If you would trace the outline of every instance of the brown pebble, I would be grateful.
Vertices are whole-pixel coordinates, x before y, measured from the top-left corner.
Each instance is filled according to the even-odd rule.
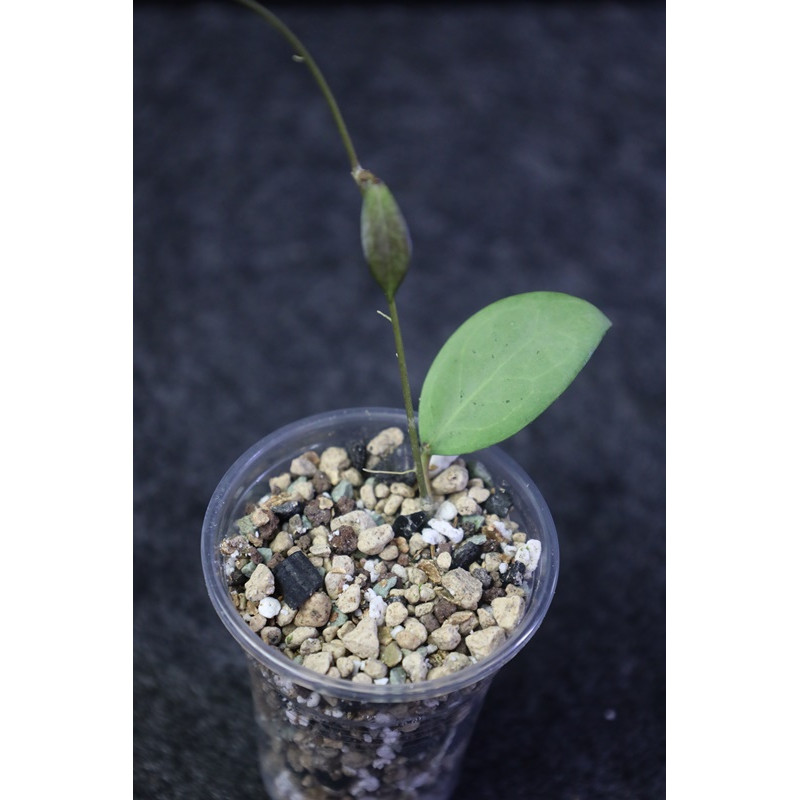
[[[329,540],[330,547],[333,552],[340,555],[349,555],[356,551],[358,542],[358,536],[353,527],[349,525],[343,525],[332,534]]]
[[[499,542],[494,539],[487,539],[487,541],[483,544],[481,548],[483,553],[494,552],[499,552],[501,548]]]
[[[408,553],[400,553],[396,561],[396,563],[406,568],[410,562],[410,558]]]
[[[311,544],[311,538],[308,534],[303,534],[297,539],[295,543],[297,547],[304,551],[308,551]]]
[[[492,601],[500,597],[505,597],[505,589],[501,586],[493,586],[483,591],[481,602],[484,604],[491,604]]]
[[[335,505],[338,515],[342,515],[352,512],[356,507],[356,501],[351,497],[344,496],[337,501]]]
[[[433,613],[440,624],[458,610],[458,607],[453,603],[441,598],[434,604]]]
[[[331,518],[331,513],[330,509],[326,509],[320,508],[320,498],[316,498],[305,505],[304,511],[305,515],[311,524],[315,527],[321,525],[328,525]]]
[[[279,553],[278,554],[274,554],[272,558],[268,561],[266,565],[272,570],[280,563],[284,560],[285,556]]]
[[[332,484],[325,472],[319,470],[312,476],[312,484],[317,495],[320,495],[331,490]]]
[[[440,627],[440,623],[434,613],[428,613],[418,618],[420,621],[422,623],[429,633],[430,633],[436,630]]]

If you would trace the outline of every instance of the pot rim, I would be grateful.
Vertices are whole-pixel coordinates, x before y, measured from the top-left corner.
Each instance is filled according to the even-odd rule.
[[[341,409],[309,416],[283,426],[261,439],[245,451],[227,470],[213,493],[204,518],[201,541],[202,568],[208,593],[217,614],[234,639],[250,657],[279,675],[318,693],[347,700],[389,703],[425,700],[465,688],[493,675],[521,650],[539,628],[551,603],[557,581],[559,566],[559,548],[554,522],[544,499],[534,483],[517,462],[496,446],[465,455],[491,461],[490,471],[495,478],[510,486],[515,501],[511,516],[532,515],[537,519],[536,531],[542,543],[542,553],[533,592],[534,602],[529,602],[522,619],[502,646],[487,657],[451,675],[429,681],[399,684],[356,684],[344,679],[319,674],[289,659],[277,648],[266,644],[242,619],[231,601],[217,547],[233,520],[230,512],[253,481],[243,487],[240,480],[261,462],[260,476],[275,471],[273,465],[285,463],[289,456],[288,451],[274,461],[265,460],[264,453],[288,447],[292,440],[297,439],[296,455],[309,448],[313,433],[333,429],[338,424],[365,419],[378,430],[393,425],[404,427],[407,419],[404,410],[382,407],[362,407]],[[519,502],[523,491],[526,498],[525,503]],[[340,440],[332,439],[331,443],[345,444]]]

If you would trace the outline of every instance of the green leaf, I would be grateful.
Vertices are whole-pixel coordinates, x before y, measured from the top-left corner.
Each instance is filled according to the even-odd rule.
[[[532,292],[509,297],[489,305],[468,319],[447,341],[433,362],[423,385],[418,411],[420,438],[430,446],[432,453],[443,455],[465,454],[500,442],[519,431],[539,415],[567,388],[595,350],[611,323],[600,311],[588,302],[562,293]]]
[[[366,170],[362,170],[357,178],[362,190],[361,238],[363,251],[371,273],[386,295],[388,299],[392,299],[406,274],[411,254],[411,242],[405,220],[394,198],[386,185]]]

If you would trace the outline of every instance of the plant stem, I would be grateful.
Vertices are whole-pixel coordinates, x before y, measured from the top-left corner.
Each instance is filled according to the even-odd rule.
[[[431,494],[428,479],[427,465],[430,459],[430,452],[425,451],[426,458],[424,460],[420,445],[407,370],[404,349],[395,300],[393,296],[387,296],[401,380],[402,391],[407,418],[410,443],[417,477],[418,489],[423,505],[429,504]]]
[[[356,173],[360,168],[359,161],[347,128],[334,96],[321,72],[309,52],[295,34],[276,15],[254,0],[236,0],[265,19],[269,23],[286,39],[295,50],[298,57],[306,64],[323,95],[329,107],[349,158],[352,173]]]
[[[334,96],[314,59],[299,39],[282,20],[255,0],[235,0],[259,15],[271,25],[286,39],[296,52],[296,56],[307,65],[328,105],[350,161],[351,173],[363,194],[366,176],[372,178],[371,174],[362,169],[349,133]],[[430,453],[428,448],[421,449],[411,394],[402,339],[393,292],[387,295],[400,372],[401,384],[408,424],[409,437],[417,479],[419,495],[424,507],[430,505],[431,492],[428,479],[428,466],[430,459]]]

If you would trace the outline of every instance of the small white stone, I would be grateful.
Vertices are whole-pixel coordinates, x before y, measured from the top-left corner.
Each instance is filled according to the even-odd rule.
[[[476,515],[480,513],[480,507],[476,501],[471,497],[466,495],[461,497],[460,497],[456,503],[456,508],[459,515],[466,516]]]
[[[300,476],[309,477],[315,474],[317,467],[309,458],[304,455],[302,455],[292,460],[290,467],[290,474],[294,476]]]
[[[353,584],[340,593],[337,602],[337,606],[342,613],[348,614],[353,612],[359,607],[361,600],[361,589],[359,585]]]
[[[428,662],[425,656],[418,652],[412,652],[403,658],[402,667],[412,682],[418,682],[423,680],[427,677],[429,666]]]
[[[446,573],[442,578],[442,584],[450,594],[453,602],[462,609],[476,610],[483,592],[483,587],[479,580],[462,568],[457,568]]]
[[[318,592],[311,595],[300,607],[295,618],[295,624],[302,626],[322,627],[328,624],[332,607],[332,602],[330,597],[326,593]]]
[[[498,626],[506,631],[510,631],[518,625],[524,613],[525,607],[525,602],[522,596],[511,596],[499,597],[494,599],[491,604],[492,612]]]
[[[318,634],[317,630],[313,627],[307,626],[297,626],[291,633],[286,636],[286,643],[295,649],[308,640],[317,638]]]
[[[452,555],[446,551],[439,554],[436,559],[436,563],[439,568],[444,571],[448,570],[452,563]]]
[[[355,567],[353,559],[347,555],[335,555],[331,560],[331,573],[339,573],[350,576],[354,575]]]
[[[461,636],[458,630],[454,625],[448,624],[444,624],[439,628],[431,632],[428,637],[430,642],[435,645],[441,650],[448,651],[454,650],[459,644],[461,640]]]
[[[260,562],[255,568],[251,576],[245,584],[245,595],[246,599],[256,603],[260,602],[263,598],[274,593],[275,585],[274,575],[270,569],[264,564]]]
[[[409,618],[406,622],[402,631],[398,632],[395,639],[401,648],[409,650],[415,650],[427,640],[428,632],[424,625],[415,618]]]
[[[358,533],[363,529],[375,526],[375,520],[369,512],[364,510],[355,510],[346,514],[336,517],[331,520],[330,527],[332,532],[337,530],[343,525],[350,525]]]
[[[398,427],[391,427],[381,431],[372,439],[368,443],[366,448],[369,454],[380,457],[384,457],[388,455],[392,452],[403,442],[404,436],[402,429]]]
[[[315,672],[322,674],[327,673],[331,666],[332,658],[330,653],[324,651],[311,654],[306,656],[303,662],[303,666]]]
[[[452,464],[433,479],[431,483],[431,487],[434,492],[438,494],[447,495],[464,490],[466,488],[469,478],[468,472],[466,468],[458,464]]]
[[[385,614],[385,623],[388,627],[393,628],[402,624],[408,616],[408,610],[402,602],[388,603]]]
[[[500,647],[505,641],[505,632],[499,626],[495,626],[479,630],[467,636],[465,640],[467,647],[472,655],[479,660],[485,658]]]
[[[358,549],[366,555],[376,555],[382,551],[394,537],[394,533],[391,525],[387,524],[362,529],[358,536]]]
[[[341,447],[329,447],[324,450],[320,457],[319,469],[326,474],[334,485],[338,483],[341,477],[339,472],[345,469],[350,465],[350,460],[346,450]]]
[[[274,597],[266,597],[261,600],[258,606],[258,613],[267,619],[275,618],[279,613],[281,609],[281,603]]]
[[[360,658],[364,659],[372,657],[377,658],[379,654],[380,646],[377,633],[377,624],[373,618],[366,616],[358,623],[354,629],[340,638],[349,651],[353,653]]]

